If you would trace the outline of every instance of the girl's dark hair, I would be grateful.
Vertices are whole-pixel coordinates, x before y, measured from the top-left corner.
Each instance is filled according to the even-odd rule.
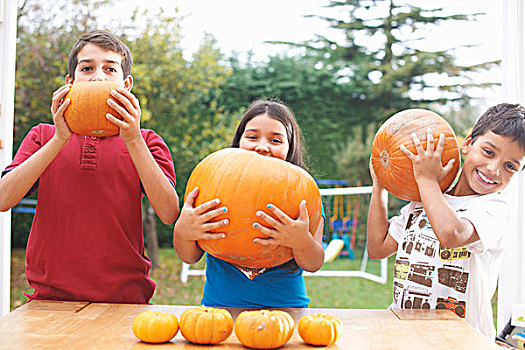
[[[285,127],[289,144],[289,148],[286,161],[303,168],[306,169],[306,165],[303,158],[304,153],[303,145],[302,134],[294,115],[290,108],[283,103],[279,101],[262,99],[254,101],[244,114],[236,131],[232,142],[231,147],[238,148],[247,123],[256,116],[262,115],[266,115],[281,122]]]
[[[131,74],[132,60],[129,49],[122,41],[112,34],[106,31],[100,30],[95,30],[82,35],[77,42],[72,48],[69,55],[68,62],[69,76],[75,81],[75,72],[78,62],[78,53],[86,44],[90,43],[98,46],[103,49],[110,50],[120,55],[122,58],[123,79],[127,78]]]
[[[490,131],[496,134],[512,138],[513,141],[517,141],[521,149],[525,151],[525,108],[519,104],[501,103],[488,109],[477,121],[474,126],[471,133],[472,143],[480,136]]]

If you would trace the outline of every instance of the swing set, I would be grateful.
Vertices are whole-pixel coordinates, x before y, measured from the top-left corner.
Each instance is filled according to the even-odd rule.
[[[329,231],[325,236],[324,241],[329,240],[329,242],[324,242],[325,254],[325,262],[329,262],[334,260],[339,256],[346,256],[352,260],[355,260],[355,245],[357,233],[359,209],[360,202],[358,196],[347,196],[340,194],[331,196],[327,200],[327,205],[326,216],[328,217],[326,226]],[[336,189],[349,184],[347,180],[315,180],[320,185],[329,185]]]

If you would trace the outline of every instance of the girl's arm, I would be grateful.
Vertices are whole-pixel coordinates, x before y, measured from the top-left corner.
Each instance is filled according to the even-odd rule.
[[[258,211],[256,215],[272,227],[268,228],[259,223],[255,223],[253,226],[263,233],[269,236],[269,238],[257,238],[254,243],[265,245],[282,245],[291,248],[296,262],[301,268],[307,271],[314,272],[320,269],[324,260],[324,251],[322,245],[323,224],[322,220],[317,227],[313,236],[309,231],[309,218],[305,200],[300,203],[299,210],[299,216],[295,221],[274,205],[269,204],[268,209],[275,214],[278,220],[262,211]]]
[[[217,222],[208,222],[227,211],[227,207],[212,209],[220,205],[220,200],[216,199],[202,204],[195,208],[194,205],[199,192],[199,188],[194,188],[188,195],[181,212],[180,216],[175,224],[173,234],[173,244],[176,252],[180,259],[189,264],[195,263],[200,260],[204,252],[197,244],[197,240],[202,239],[220,239],[225,237],[225,233],[211,233],[208,231],[229,225],[227,219]]]
[[[463,218],[459,218],[453,208],[449,205],[441,191],[439,185],[439,181],[452,169],[454,158],[443,168],[441,164],[441,158],[444,147],[444,135],[440,134],[438,145],[434,149],[434,140],[430,128],[427,132],[427,150],[424,150],[420,141],[414,134],[412,138],[417,151],[417,155],[412,154],[409,150],[402,146],[402,150],[411,160],[413,164],[415,178],[420,194],[422,203],[433,230],[441,244],[448,248],[457,248],[479,240],[479,237],[474,227],[470,221]]]
[[[370,162],[370,171],[373,183],[372,192],[369,207],[367,223],[367,250],[368,254],[371,259],[381,259],[390,256],[396,252],[398,247],[397,243],[388,233],[389,224],[388,220],[387,205],[388,192],[386,190],[379,181]]]

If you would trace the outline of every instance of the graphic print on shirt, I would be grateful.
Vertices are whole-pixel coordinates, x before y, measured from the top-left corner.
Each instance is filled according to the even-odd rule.
[[[408,286],[403,292],[402,301],[402,308],[407,309],[430,309],[431,307],[430,300],[431,302],[431,293],[426,289]]]
[[[468,269],[471,252],[463,247],[451,249],[442,246],[434,233],[427,217],[422,208],[414,208],[413,212],[409,215],[405,229],[406,234],[398,246],[398,250],[395,262],[393,294],[395,307],[407,309],[449,309],[453,311],[460,317],[464,318],[466,314],[466,293],[468,285],[469,273]]]
[[[466,259],[470,258],[471,254],[471,252],[467,250],[467,249],[463,247],[455,248],[446,248],[445,246],[441,245],[440,244],[439,251],[440,259],[444,261],[458,260],[462,259]]]

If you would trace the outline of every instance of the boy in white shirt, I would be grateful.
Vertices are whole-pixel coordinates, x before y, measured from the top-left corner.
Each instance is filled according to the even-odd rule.
[[[421,198],[421,202],[411,202],[401,209],[401,215],[388,219],[386,203],[387,193],[370,167],[373,185],[367,224],[367,244],[369,256],[374,259],[382,259],[397,252],[395,266],[392,308],[417,309],[450,309],[491,339],[495,338],[491,300],[496,288],[503,247],[503,236],[506,231],[509,208],[504,195],[500,192],[525,165],[525,107],[504,103],[490,108],[480,117],[460,149],[466,158],[457,183],[442,194],[438,182],[452,169],[453,159],[443,168],[441,161],[444,145],[444,135],[440,135],[436,148],[430,129],[427,135],[427,150],[423,148],[419,139],[413,134],[416,155],[401,145],[403,151],[413,163],[414,174]]]

